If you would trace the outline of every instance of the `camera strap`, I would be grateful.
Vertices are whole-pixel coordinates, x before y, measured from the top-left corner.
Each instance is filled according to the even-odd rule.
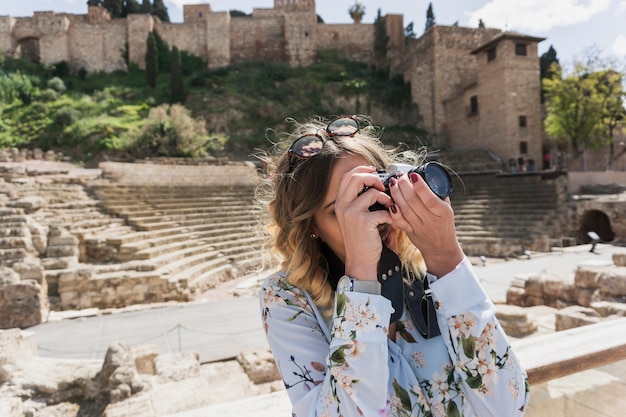
[[[427,279],[426,277],[415,277],[410,284],[406,283],[403,277],[404,271],[399,257],[391,250],[383,245],[382,251],[377,270],[378,279],[381,284],[381,295],[390,300],[395,311],[391,314],[390,324],[401,319],[404,309],[405,302],[409,313],[416,327],[422,336],[427,339],[440,335],[440,330],[437,322],[436,313]],[[322,243],[321,252],[326,261],[328,269],[328,278],[332,288],[336,290],[339,278],[345,274],[345,265],[326,244]]]

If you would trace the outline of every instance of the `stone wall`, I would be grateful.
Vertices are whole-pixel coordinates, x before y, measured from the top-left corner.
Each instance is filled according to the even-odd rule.
[[[130,61],[143,68],[148,33],[154,28],[167,43],[207,60],[209,67],[215,68],[246,61],[284,61],[294,66],[308,65],[313,62],[318,50],[333,48],[346,52],[346,57],[370,63],[373,55],[373,24],[326,25],[317,23],[314,2],[278,3],[274,9],[254,9],[252,15],[232,18],[228,12],[214,12],[208,4],[184,5],[184,23],[162,22],[150,15],[134,14],[122,19],[112,19],[106,9],[89,6],[87,15],[78,15],[49,12],[36,12],[33,17],[17,18],[6,16],[0,17],[0,48],[6,54],[16,56],[22,53],[18,45],[27,40],[34,40],[38,46],[40,63],[48,65],[65,60],[74,69],[84,68],[87,72],[125,70],[126,66],[121,52],[127,43]],[[395,51],[404,49],[402,15],[391,15],[387,29],[391,40],[389,49]]]
[[[147,163],[143,164],[129,163],[103,162],[99,164],[103,178],[113,180],[117,183],[128,185],[152,185],[161,186],[192,185],[199,186],[219,184],[223,186],[249,186],[258,184],[259,178],[256,167],[250,163],[235,163],[224,165],[168,165]]]
[[[44,65],[66,60],[73,69],[85,68],[88,72],[122,70],[127,68],[121,53],[127,43],[129,60],[141,68],[145,67],[146,40],[149,32],[155,29],[167,43],[205,59],[211,69],[249,61],[285,62],[294,67],[310,65],[320,50],[335,49],[345,58],[370,64],[374,63],[374,48],[375,28],[373,24],[318,24],[314,1],[276,1],[273,8],[255,8],[251,16],[231,17],[228,12],[214,12],[208,4],[184,5],[184,23],[162,22],[150,15],[132,14],[123,19],[111,19],[105,9],[89,6],[87,15],[74,15],[50,12],[38,13],[28,18],[0,18],[0,48],[8,55],[20,55],[20,42],[33,51]],[[430,135],[423,140],[434,148],[450,148],[454,149],[487,148],[504,160],[522,155],[540,165],[542,145],[537,46],[540,39],[493,29],[481,29],[434,25],[421,38],[405,41],[403,15],[394,14],[385,16],[388,39],[387,57],[392,74],[402,74],[405,80],[411,83],[411,96],[419,112],[403,119],[416,120],[421,116],[422,126]],[[497,48],[497,60],[486,64],[485,46]],[[514,54],[515,43],[527,43],[527,54],[523,57]],[[478,97],[480,111],[469,115],[469,104],[472,96]],[[519,116],[526,117],[526,127],[519,127]]]
[[[413,64],[406,66],[396,62],[392,63],[392,68],[398,68],[411,83],[413,101],[418,105],[420,113],[424,120],[424,126],[435,138],[435,147],[447,143],[446,128],[448,121],[445,106],[446,102],[457,97],[477,82],[477,67],[476,56],[469,53],[501,32],[494,29],[475,29],[434,25],[422,37],[410,43],[404,53],[413,59]],[[403,59],[399,56],[397,60]]]

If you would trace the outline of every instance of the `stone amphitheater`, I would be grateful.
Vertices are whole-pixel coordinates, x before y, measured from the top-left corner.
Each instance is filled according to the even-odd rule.
[[[95,310],[110,311],[131,306],[196,301],[206,292],[259,269],[263,256],[262,239],[256,227],[258,212],[253,203],[254,189],[262,175],[254,163],[211,160],[198,161],[174,160],[133,163],[101,162],[97,169],[83,169],[59,161],[60,154],[12,150],[0,151],[0,330],[0,361],[0,415],[22,417],[154,416],[191,409],[232,398],[232,386],[238,386],[237,395],[247,396],[281,389],[269,351],[240,356],[238,360],[205,365],[192,352],[161,356],[153,346],[132,347],[122,341],[111,345],[103,361],[53,362],[37,356],[24,329],[45,322],[52,313]],[[501,175],[497,164],[480,155],[465,154],[462,174],[455,178],[454,200],[459,238],[467,254],[473,257],[514,258],[530,252],[550,251],[552,247],[574,244],[566,176],[551,174]],[[519,280],[509,294],[511,304],[527,305],[539,303],[533,289],[542,278]],[[180,392],[180,405],[162,404],[167,392]],[[448,166],[462,166],[453,154],[441,158]],[[537,329],[515,320],[511,322],[527,333]],[[207,374],[220,382],[207,388]],[[132,402],[139,392],[149,393]],[[194,394],[210,391],[212,396]]]

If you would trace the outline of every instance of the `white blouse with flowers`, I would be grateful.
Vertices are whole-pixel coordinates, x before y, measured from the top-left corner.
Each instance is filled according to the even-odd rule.
[[[455,270],[439,279],[428,275],[442,335],[425,340],[416,329],[406,309],[396,327],[395,342],[387,337],[392,306],[384,296],[353,292],[337,293],[332,318],[328,324],[306,292],[287,283],[282,273],[274,274],[266,279],[260,293],[262,316],[268,341],[293,406],[293,417],[304,417],[455,416],[507,417],[522,416],[528,402],[528,386],[526,376],[495,316],[495,309],[473,273],[470,263],[466,258]]]

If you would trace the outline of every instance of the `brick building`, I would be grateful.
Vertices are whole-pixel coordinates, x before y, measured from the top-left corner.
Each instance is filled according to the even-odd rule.
[[[318,51],[331,48],[338,50],[347,58],[368,63],[374,62],[374,24],[328,24],[318,23],[314,0],[275,0],[273,8],[254,9],[250,16],[231,16],[229,12],[214,12],[209,4],[185,5],[183,23],[167,23],[147,14],[134,14],[122,19],[112,19],[104,8],[90,6],[86,15],[36,11],[32,17],[18,18],[0,15],[0,47],[6,55],[27,57],[44,65],[64,61],[75,69],[83,68],[89,72],[127,70],[122,51],[127,48],[130,62],[144,67],[147,34],[154,29],[169,44],[205,59],[211,69],[254,60],[286,62],[293,66],[306,66],[314,61]],[[417,105],[426,130],[430,133],[433,146],[438,148],[467,149],[485,148],[500,158],[505,166],[507,159],[522,157],[540,166],[542,142],[539,66],[536,44],[544,39],[492,29],[478,29],[434,25],[418,39],[405,39],[403,15],[389,14],[384,17],[389,38],[388,55],[391,72],[411,82],[413,100]]]

